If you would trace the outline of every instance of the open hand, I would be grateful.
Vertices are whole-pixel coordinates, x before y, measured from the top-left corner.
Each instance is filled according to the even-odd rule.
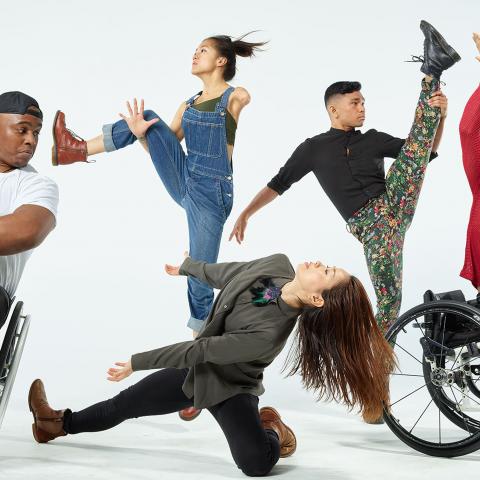
[[[165,264],[165,269],[166,273],[172,276],[179,276],[180,274],[179,272],[180,266],[174,266],[169,264]],[[184,258],[187,258],[189,255],[188,251],[185,251],[184,254]]]
[[[480,54],[480,34],[478,33],[473,33],[473,35],[472,37],[474,41],[479,52]],[[480,55],[475,57],[478,61],[480,61]]]
[[[240,214],[240,215],[237,220],[229,237],[229,241],[231,241],[234,236],[235,236],[237,243],[240,244],[244,239],[245,232],[247,225],[247,216],[244,214]]]
[[[121,113],[119,115],[127,124],[132,133],[138,138],[144,137],[149,127],[153,124],[159,121],[159,118],[154,118],[148,121],[144,120],[144,101],[142,98],[140,104],[140,110],[138,107],[137,100],[135,97],[133,103],[133,108],[127,100],[126,105],[130,116],[126,116]]]
[[[113,381],[117,382],[122,380],[126,378],[131,375],[133,371],[131,364],[131,359],[126,362],[115,362],[116,367],[117,366],[121,368],[115,368],[113,367],[108,369],[108,376],[107,378],[109,381]]]

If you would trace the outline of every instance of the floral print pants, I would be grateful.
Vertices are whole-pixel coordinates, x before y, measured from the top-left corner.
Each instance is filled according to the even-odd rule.
[[[406,232],[412,222],[430,155],[433,141],[440,118],[440,109],[430,107],[427,102],[431,94],[440,87],[437,80],[433,80],[429,83],[423,81],[420,97],[416,108],[414,122],[408,137],[398,156],[390,168],[386,177],[386,191],[381,195],[371,200],[348,220],[347,225],[350,231],[363,245],[370,276],[377,298],[377,306],[376,321],[384,334],[393,322],[397,319],[401,304],[402,288],[403,245]]]

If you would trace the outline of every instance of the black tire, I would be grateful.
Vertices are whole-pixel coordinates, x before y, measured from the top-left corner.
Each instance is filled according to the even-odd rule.
[[[15,347],[16,340],[17,340],[16,336],[20,320],[20,316],[22,311],[23,306],[23,302],[19,301],[16,305],[12,313],[2,345],[0,352],[0,379],[4,379],[8,372],[6,371]]]
[[[403,314],[387,332],[386,337],[394,346],[396,353],[404,351],[422,365],[420,370],[417,364],[410,360],[409,369],[413,363],[419,369],[418,374],[403,373],[400,364],[398,369],[399,373],[393,373],[390,382],[390,390],[392,395],[392,382],[394,375],[412,377],[417,377],[416,381],[423,382],[423,385],[398,400],[392,397],[389,404],[384,410],[384,418],[385,422],[395,435],[403,442],[418,451],[428,455],[442,457],[452,457],[464,455],[480,449],[480,432],[478,427],[465,429],[465,417],[473,425],[474,420],[457,410],[458,417],[449,404],[434,390],[434,395],[409,431],[412,421],[408,419],[409,424],[401,418],[398,413],[400,402],[407,401],[401,406],[409,405],[406,409],[410,411],[417,410],[413,417],[420,411],[424,404],[414,400],[413,394],[427,386],[426,396],[432,392],[428,387],[430,376],[426,379],[424,368],[425,359],[421,347],[417,350],[422,352],[416,356],[409,353],[410,345],[407,341],[416,332],[411,345],[417,345],[417,338],[428,337],[425,333],[421,318],[427,319],[436,314],[448,314],[460,318],[471,326],[473,331],[480,330],[480,311],[466,303],[448,300],[441,300],[425,303],[413,308]],[[434,441],[412,433],[420,420],[432,403],[438,408],[438,441]],[[450,436],[441,433],[441,418],[450,420],[455,428],[455,436],[462,437],[454,441],[442,441]],[[417,428],[417,431],[432,433],[433,429],[425,429]],[[401,345],[405,341],[406,348]],[[403,379],[404,382],[411,379]],[[457,421],[452,420],[449,415]],[[452,426],[447,423],[448,428]],[[462,422],[463,426],[457,424]],[[442,355],[444,350],[442,346]]]

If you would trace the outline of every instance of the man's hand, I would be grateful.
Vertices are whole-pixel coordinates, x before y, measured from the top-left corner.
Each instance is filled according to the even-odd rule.
[[[235,236],[237,243],[240,244],[244,239],[245,231],[247,226],[248,218],[246,214],[245,213],[241,213],[237,220],[229,237],[229,241],[231,241],[234,236]]]
[[[159,118],[155,118],[148,121],[144,120],[144,101],[142,98],[140,105],[140,109],[138,109],[137,99],[135,97],[133,104],[133,109],[128,101],[126,102],[129,114],[128,117],[120,113],[120,116],[127,124],[132,133],[138,138],[144,137],[147,131],[151,125],[159,121]]]
[[[169,264],[165,264],[165,269],[166,273],[172,276],[179,276],[180,274],[179,272],[180,266],[174,266]],[[184,253],[184,259],[188,257],[190,252],[186,251]]]
[[[430,107],[435,107],[440,108],[441,116],[442,119],[445,119],[447,115],[448,105],[448,100],[446,96],[440,91],[435,91],[431,96],[429,100],[428,98],[428,103]]]
[[[117,382],[129,377],[133,372],[131,364],[131,359],[126,362],[115,362],[115,365],[122,368],[115,368],[113,367],[108,369],[108,375],[107,380]]]

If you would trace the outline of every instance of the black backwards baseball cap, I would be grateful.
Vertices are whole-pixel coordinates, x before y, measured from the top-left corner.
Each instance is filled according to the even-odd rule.
[[[11,92],[6,92],[0,95],[0,113],[9,114],[17,114],[24,115],[28,114],[43,119],[43,114],[36,100],[28,95],[18,91],[13,91]]]

